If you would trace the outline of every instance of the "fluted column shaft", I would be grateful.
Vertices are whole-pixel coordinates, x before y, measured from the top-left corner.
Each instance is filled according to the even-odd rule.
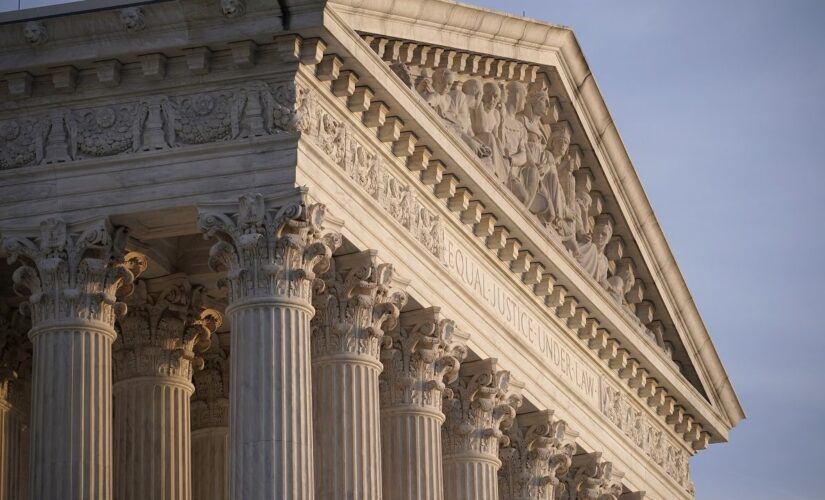
[[[389,332],[381,355],[384,369],[380,377],[383,494],[384,500],[444,500],[442,464],[442,443],[441,426],[445,419],[442,409],[442,399],[446,382],[453,381],[458,375],[460,363],[466,355],[465,338],[454,339],[455,326],[453,321],[441,318],[438,306],[401,313],[396,327]]]
[[[313,364],[313,394],[315,405],[316,468],[319,473],[316,491],[317,499],[358,499],[369,500],[381,498],[381,450],[379,429],[378,378],[382,364],[366,356],[343,356],[316,360]]]
[[[228,500],[229,496],[229,429],[227,425],[223,427],[213,427],[193,430],[191,438],[192,446],[192,464],[193,478],[192,485],[193,499],[202,500]]]
[[[446,499],[499,500],[497,484],[498,480],[497,474],[501,464],[498,460],[485,456],[466,456],[455,455],[445,457],[443,465],[445,481],[444,486]]]
[[[115,497],[119,500],[186,500],[192,498],[191,483],[190,407],[189,401],[194,389],[187,380],[173,377],[160,376],[156,377],[138,377],[114,384],[114,455],[118,458],[115,462]]]
[[[14,291],[28,299],[22,306],[30,314],[32,326],[29,337],[33,345],[30,469],[31,498],[39,500],[111,500],[112,494],[112,344],[116,337],[115,317],[127,309],[118,299],[130,293],[135,276],[147,268],[146,258],[138,254],[125,254],[126,228],[115,228],[107,220],[71,225],[56,217],[41,221],[39,231],[21,230],[6,231],[3,246],[10,263],[21,262],[13,275]]]
[[[316,273],[327,270],[332,253],[341,243],[340,233],[324,232],[325,206],[318,204],[307,205],[305,188],[267,198],[257,193],[242,196],[237,204],[201,206],[198,225],[206,234],[220,240],[210,249],[210,268],[227,272],[228,300],[227,312],[233,325],[230,344],[230,497],[234,500],[257,500],[272,499],[315,500],[314,477],[310,353],[310,320],[313,316],[312,297]]]
[[[338,500],[343,499],[378,500],[382,498],[382,469],[379,376],[383,368],[380,358],[385,326],[391,328],[396,324],[400,309],[406,302],[406,294],[399,291],[391,292],[390,288],[393,272],[391,264],[378,264],[375,251],[367,251],[336,258],[325,278],[325,291],[315,297],[317,315],[313,322],[312,339],[313,396],[315,407],[314,423],[316,469],[317,473],[316,491],[318,500]]]
[[[431,411],[418,407],[381,410],[383,496],[384,500],[444,500],[444,492],[442,468],[441,427],[444,419],[441,412]]]
[[[192,484],[193,498],[199,500],[229,500],[229,494],[229,367],[227,355],[218,342],[214,341],[204,356],[204,368],[194,374],[195,393],[191,402],[192,428]]]
[[[25,414],[11,403],[7,398],[3,397],[4,390],[0,387],[0,500],[25,500],[28,496],[28,451],[29,447],[27,422]]]
[[[450,397],[444,398],[442,407],[445,414],[445,428],[443,433],[445,498],[469,498],[487,500],[497,500],[499,496],[498,471],[502,464],[499,458],[499,445],[507,440],[501,431],[512,425],[521,402],[520,390],[511,380],[510,373],[497,367],[497,360],[491,358],[463,364],[461,368],[462,375],[456,378],[450,386]]]
[[[227,310],[233,326],[231,338],[230,393],[231,498],[239,500],[270,499],[313,499],[313,446],[311,422],[312,411],[309,344],[309,323],[314,311],[308,303],[300,301],[263,299],[230,306]]]
[[[109,325],[89,323],[72,328],[67,325],[35,327],[30,334],[34,349],[31,426],[31,498],[36,499],[83,499],[92,500],[112,498],[112,381],[111,349],[116,333]]]
[[[192,499],[191,470],[191,416],[190,399],[194,391],[192,372],[203,365],[201,354],[210,346],[212,334],[223,322],[219,312],[202,306],[202,288],[191,284],[185,275],[178,274],[155,279],[138,281],[133,295],[127,301],[129,313],[119,319],[120,335],[113,347],[114,371],[114,463],[115,497],[119,500],[188,500]]]

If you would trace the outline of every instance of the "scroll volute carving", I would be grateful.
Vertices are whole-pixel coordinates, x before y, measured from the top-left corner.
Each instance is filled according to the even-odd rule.
[[[501,430],[510,427],[514,422],[517,408],[521,407],[521,395],[516,386],[511,386],[512,380],[509,372],[499,369],[494,358],[463,364],[460,375],[450,386],[441,405],[446,418],[443,442],[445,455],[473,452],[487,453],[497,458],[499,445],[507,445],[509,439]]]
[[[391,337],[385,338],[384,334],[396,326],[400,312],[407,300],[406,292],[393,287],[394,271],[392,264],[379,263],[375,249],[334,258],[327,272],[322,275],[323,290],[315,295],[313,304],[317,312],[312,323],[312,350],[314,356],[325,356],[345,353],[366,355],[375,360],[379,360],[381,347],[391,341]]]
[[[382,407],[415,406],[432,408],[440,413],[442,396],[448,384],[454,383],[459,375],[460,362],[467,356],[466,339],[457,332],[453,321],[442,317],[438,306],[402,313],[395,328],[390,330],[386,348],[381,355],[384,366],[380,382]]]
[[[221,284],[228,287],[230,304],[256,297],[284,296],[310,300],[313,284],[317,284],[317,274],[328,270],[332,253],[341,243],[340,233],[324,230],[326,207],[321,204],[307,204],[304,200],[306,193],[302,191],[290,199],[269,201],[260,194],[243,195],[236,206],[203,205],[199,212],[199,225],[206,237],[216,237],[219,241],[210,248],[209,266],[216,271],[224,271],[228,274]]]
[[[578,500],[582,499],[595,500],[617,500],[622,496],[623,488],[620,480],[625,474],[615,471],[612,463],[603,460],[600,452],[594,452],[573,457],[572,465],[565,482],[556,491],[555,500]]]
[[[499,451],[503,466],[499,473],[500,492],[504,498],[523,499],[545,499],[569,469],[576,447],[573,439],[574,433],[568,431],[566,422],[553,418],[553,412],[548,410],[519,415],[516,420],[516,425],[511,426],[506,432],[510,443]]]
[[[222,324],[222,316],[217,310],[206,307],[203,302],[204,289],[199,286],[193,286],[184,275],[173,275],[168,277],[149,280],[139,280],[132,295],[127,301],[131,312],[118,320],[120,334],[113,346],[114,371],[116,380],[143,375],[175,375],[191,381],[192,371],[202,369],[204,362],[201,355],[209,349],[213,334]]]
[[[38,235],[33,236],[25,231],[6,231],[2,242],[10,264],[20,261],[22,265],[13,272],[14,292],[28,299],[21,306],[21,312],[31,315],[33,325],[48,321],[99,321],[112,326],[116,316],[126,314],[126,305],[119,300],[131,293],[135,277],[147,268],[146,258],[139,253],[126,253],[127,230],[114,227],[106,220],[83,224],[70,225],[58,218],[50,218],[41,222]]]

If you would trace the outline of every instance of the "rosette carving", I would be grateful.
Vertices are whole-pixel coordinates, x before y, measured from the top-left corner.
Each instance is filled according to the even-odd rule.
[[[405,406],[430,407],[440,411],[442,396],[446,389],[446,384],[453,384],[459,375],[460,362],[467,356],[467,350],[463,343],[456,339],[454,321],[440,317],[440,308],[433,307],[401,314],[399,323],[389,334],[387,341],[388,348],[383,351],[381,355],[384,366],[380,379],[380,387],[381,407],[386,408]]]
[[[224,427],[228,425],[229,403],[229,360],[227,355],[215,339],[208,350],[202,354],[203,368],[193,374],[193,382],[195,386],[195,392],[191,400],[192,430],[211,427]]]
[[[466,453],[483,453],[497,458],[500,444],[506,446],[510,439],[501,431],[510,427],[515,420],[517,408],[521,406],[521,395],[512,386],[510,372],[499,369],[495,358],[464,364],[461,375],[449,386],[442,403],[442,408],[446,418],[442,438],[444,456]]]
[[[128,299],[129,313],[118,320],[120,334],[113,346],[114,378],[116,382],[138,376],[178,376],[190,382],[193,370],[202,368],[204,364],[201,355],[209,348],[212,335],[222,323],[222,316],[218,311],[205,307],[202,302],[203,288],[198,286],[192,286],[184,275],[137,281],[134,292]]]
[[[400,311],[407,302],[406,292],[390,288],[394,272],[392,264],[378,263],[376,251],[370,250],[336,258],[323,277],[325,286],[323,291],[314,297],[316,315],[312,323],[312,354],[317,357],[345,353],[366,355],[378,361],[382,345],[386,345],[384,333],[396,326]]]
[[[13,235],[11,231],[6,233],[2,243],[10,263],[22,262],[13,274],[14,292],[29,299],[21,305],[21,310],[30,315],[35,328],[45,323],[78,320],[91,320],[113,325],[116,315],[126,314],[126,305],[118,299],[131,294],[134,280],[148,265],[145,257],[137,253],[125,253],[127,234],[126,228],[115,228],[106,220],[90,224],[71,226],[59,218],[48,218],[41,223],[39,235],[33,237]]]
[[[519,415],[515,424],[505,432],[510,443],[499,452],[503,465],[499,472],[499,491],[503,498],[523,500],[543,500],[548,498],[550,491],[569,470],[576,447],[564,421],[555,419],[552,411],[547,410]]]
[[[199,225],[206,237],[215,237],[220,240],[210,248],[209,267],[216,271],[226,271],[227,275],[220,283],[228,287],[230,304],[256,297],[291,297],[310,301],[313,283],[320,284],[316,277],[329,267],[332,253],[341,243],[340,233],[324,231],[325,206],[321,204],[307,205],[301,198],[272,206],[261,194],[248,194],[241,197],[234,212],[228,212],[226,208],[201,208],[199,218]]]

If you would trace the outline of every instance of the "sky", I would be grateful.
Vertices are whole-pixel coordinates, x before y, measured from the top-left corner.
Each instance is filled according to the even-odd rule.
[[[825,498],[825,323],[813,313],[824,310],[825,273],[820,259],[825,258],[825,156],[825,1],[785,0],[506,0],[473,0],[477,4],[573,28],[748,417],[730,433],[730,443],[711,446],[692,460],[692,471],[699,500],[817,500]]]
[[[825,363],[825,324],[813,313],[825,309],[820,297],[825,289],[825,273],[820,259],[825,258],[825,167],[822,154],[825,134],[825,0],[506,0],[473,0],[479,5],[573,27],[671,246],[748,416],[730,434],[730,443],[711,446],[691,461],[698,500],[809,500],[825,498]],[[17,0],[0,0],[0,11],[16,8]],[[21,0],[23,8],[57,1]]]

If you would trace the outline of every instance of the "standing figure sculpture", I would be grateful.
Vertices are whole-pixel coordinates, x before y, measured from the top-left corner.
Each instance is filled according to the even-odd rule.
[[[534,199],[529,209],[534,213],[544,222],[558,228],[562,219],[567,218],[567,199],[561,185],[559,170],[559,165],[568,152],[572,135],[569,124],[563,121],[553,125],[547,150],[545,152],[541,181]]]
[[[500,110],[501,90],[499,86],[492,82],[486,82],[483,86],[480,104],[470,111],[471,125],[474,138],[484,145],[489,149],[493,172],[500,181],[505,182],[507,171],[504,165],[498,134],[501,123],[501,114]]]

